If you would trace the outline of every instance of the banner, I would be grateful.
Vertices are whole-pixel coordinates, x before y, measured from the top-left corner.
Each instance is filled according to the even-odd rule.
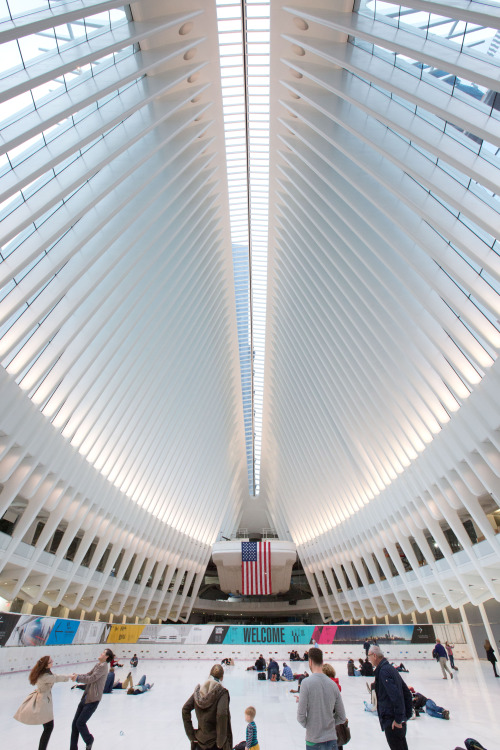
[[[120,625],[112,625],[106,642],[110,644],[125,643],[137,643],[138,640],[145,626],[144,625],[126,624],[122,624]]]
[[[92,644],[102,643],[101,638],[105,628],[105,623],[89,621],[79,621],[78,628],[73,640],[73,645]]]
[[[253,626],[158,624],[139,625],[133,624],[114,624],[49,617],[0,613],[0,645],[13,646],[103,644],[228,645],[232,646],[251,645],[263,649],[268,646],[285,645],[292,647],[301,646],[306,650],[312,644],[323,648],[332,645],[362,645],[367,639],[382,645],[433,644],[442,634],[441,628],[447,628],[446,637],[453,636],[454,643],[466,643],[461,625],[371,625],[285,625]]]
[[[18,622],[13,629],[5,646],[44,646],[56,621],[56,618],[30,615],[21,615]]]
[[[4,613],[0,613],[0,646],[5,646],[10,636],[20,617],[19,614]]]
[[[62,619],[58,618],[53,627],[46,641],[47,645],[69,645],[73,643],[75,635],[79,626],[79,621]]]

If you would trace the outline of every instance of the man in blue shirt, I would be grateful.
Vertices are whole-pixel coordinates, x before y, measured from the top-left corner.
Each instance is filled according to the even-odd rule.
[[[443,679],[447,679],[447,671],[450,675],[451,679],[453,679],[453,674],[449,668],[447,663],[448,657],[445,647],[441,643],[440,639],[436,639],[436,644],[433,651],[433,655],[438,661],[441,667],[443,674]]]

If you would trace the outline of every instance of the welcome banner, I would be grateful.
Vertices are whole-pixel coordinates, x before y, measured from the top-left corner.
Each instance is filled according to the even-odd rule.
[[[435,631],[433,625],[326,625],[322,626],[304,625],[291,625],[251,626],[159,624],[138,625],[132,624],[110,624],[87,621],[68,620],[60,618],[0,613],[0,645],[13,646],[73,645],[98,643],[121,644],[140,644],[229,645],[234,646],[251,645],[260,648],[277,645],[302,646],[306,648],[315,643],[319,646],[363,644],[367,639],[374,640],[380,645],[431,644],[435,643]],[[461,626],[456,625],[453,640],[457,643],[466,643]]]

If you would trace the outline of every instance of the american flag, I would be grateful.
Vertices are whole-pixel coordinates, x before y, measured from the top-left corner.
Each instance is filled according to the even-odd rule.
[[[262,542],[242,542],[242,595],[248,595],[271,594],[271,545],[269,540]]]

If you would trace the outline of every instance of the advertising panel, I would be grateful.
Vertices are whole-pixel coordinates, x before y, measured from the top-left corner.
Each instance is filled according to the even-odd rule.
[[[162,624],[137,625],[133,624],[111,624],[98,622],[69,620],[60,618],[2,613],[0,617],[0,646],[70,645],[101,643],[205,645],[254,645],[260,647],[277,645],[306,646],[315,643],[319,646],[342,644],[350,645],[363,644],[367,639],[375,641],[381,645],[434,644],[436,634],[441,635],[439,628],[453,628],[454,642],[465,643],[461,625],[433,626],[428,624],[420,625],[284,625],[249,626]]]
[[[102,643],[101,638],[105,628],[105,623],[88,621],[80,621],[75,635],[73,641],[73,645],[92,644]]]
[[[68,645],[72,644],[79,625],[79,622],[75,620],[67,620],[58,618],[55,623],[47,639],[47,645]]]
[[[18,621],[21,616],[18,614],[4,613],[0,613],[0,646],[5,646],[12,632]]]
[[[136,644],[144,628],[144,625],[126,624],[119,625],[112,625],[106,642],[110,644],[125,643],[129,643]]]
[[[44,646],[56,621],[56,618],[30,615],[21,615],[11,634],[5,646]]]

